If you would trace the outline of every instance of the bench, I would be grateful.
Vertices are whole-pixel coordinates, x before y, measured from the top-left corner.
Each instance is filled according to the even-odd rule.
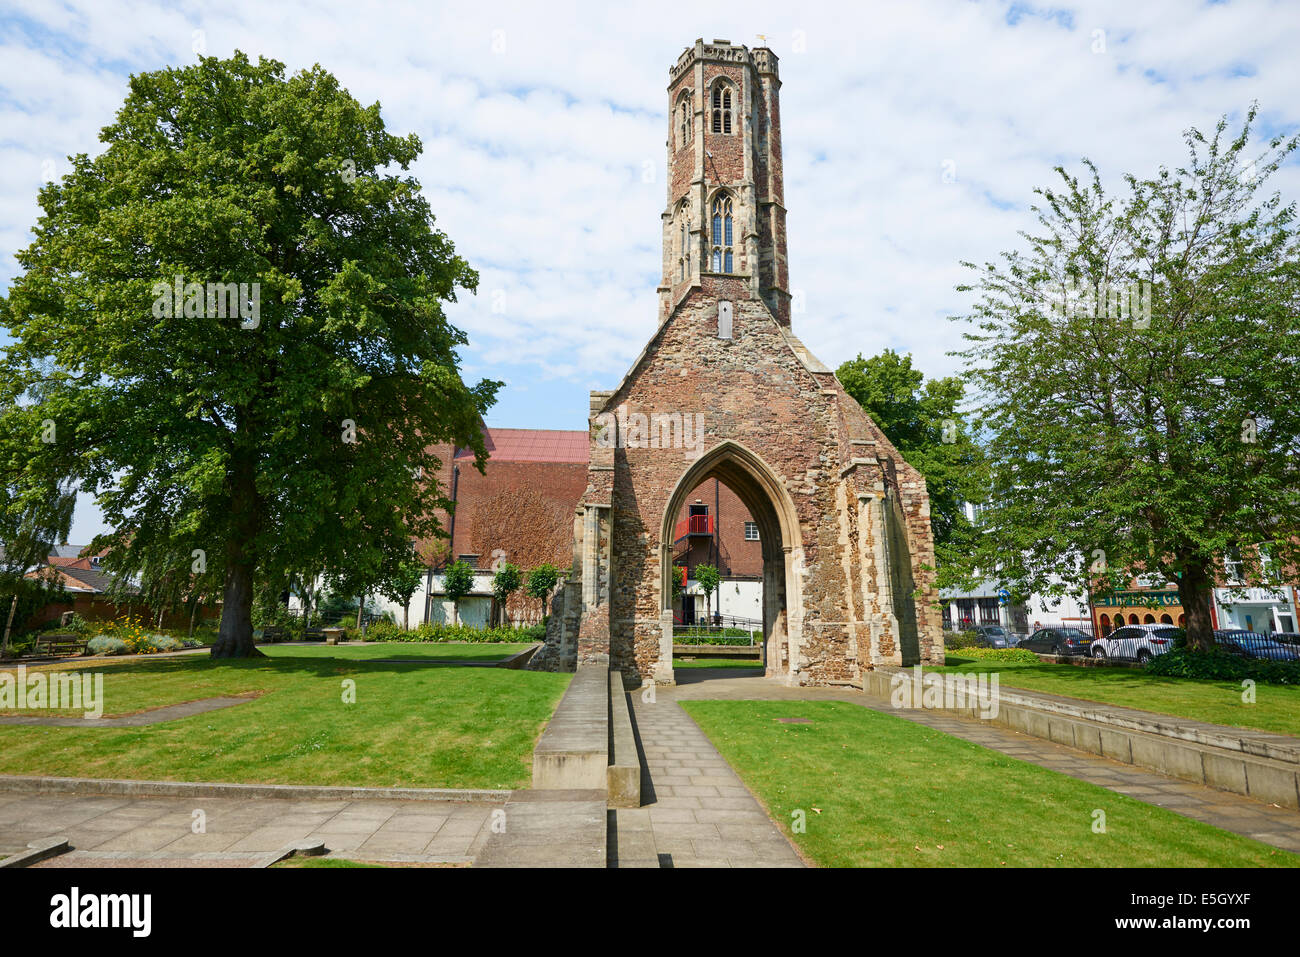
[[[32,656],[79,656],[85,653],[87,646],[87,639],[71,634],[48,634],[37,637],[31,651]]]

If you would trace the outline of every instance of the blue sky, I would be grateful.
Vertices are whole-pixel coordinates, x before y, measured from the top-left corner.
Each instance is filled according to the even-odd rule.
[[[583,428],[589,390],[614,387],[655,328],[663,208],[668,66],[698,37],[771,47],[780,58],[791,286],[806,309],[793,318],[797,334],[829,366],[888,347],[911,353],[927,376],[956,372],[957,327],[947,317],[964,311],[959,260],[983,261],[1016,244],[1035,187],[1052,183],[1052,166],[1092,158],[1110,183],[1182,161],[1184,128],[1210,129],[1223,112],[1235,117],[1257,98],[1267,133],[1300,128],[1300,86],[1293,60],[1300,29],[1298,3],[1095,2],[1050,4],[975,2],[745,4],[717,17],[696,3],[576,4],[294,2],[159,3],[6,1],[0,4],[0,246],[0,288],[7,287],[38,211],[34,196],[45,174],[66,172],[68,153],[97,151],[97,133],[122,102],[128,74],[238,50],[277,58],[295,70],[319,61],[364,103],[379,101],[391,130],[418,133],[426,149],[415,169],[442,227],[482,275],[481,289],[448,310],[471,339],[462,359],[466,378],[493,377],[507,382],[488,424],[532,428]],[[101,527],[92,505],[81,503],[71,538],[84,542]],[[1300,174],[1293,163],[1273,182],[1289,200],[1300,194]]]

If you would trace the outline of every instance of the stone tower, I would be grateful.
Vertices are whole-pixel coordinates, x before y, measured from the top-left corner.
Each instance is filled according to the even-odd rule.
[[[670,71],[669,98],[671,123],[667,142],[668,196],[664,214],[664,272],[660,293],[660,318],[665,318],[679,299],[703,275],[744,275],[754,296],[761,298],[784,326],[790,323],[790,296],[787,264],[777,57],[766,48],[751,50],[718,39],[707,45],[700,40],[683,52]]]
[[[663,218],[663,280],[658,290],[658,328],[616,390],[591,392],[588,485],[575,513],[573,564],[553,601],[545,644],[529,666],[558,671],[590,665],[617,667],[628,684],[673,682],[672,555],[677,515],[693,489],[715,477],[738,495],[758,529],[763,557],[763,650],[767,674],[793,684],[852,684],[875,664],[943,663],[943,649],[926,486],[826,367],[796,338],[792,329],[781,155],[778,60],[771,50],[697,40],[669,70],[668,196]]]

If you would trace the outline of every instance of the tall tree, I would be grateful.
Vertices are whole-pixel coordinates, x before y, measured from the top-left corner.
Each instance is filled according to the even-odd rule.
[[[1061,188],[1038,190],[1038,235],[1023,234],[1028,246],[985,265],[968,289],[978,292],[966,349],[991,437],[992,495],[980,542],[984,559],[1001,563],[1001,576],[1051,595],[1065,582],[1089,582],[1104,592],[1140,579],[1176,582],[1192,648],[1207,649],[1213,642],[1210,604],[1216,564],[1229,547],[1269,542],[1281,562],[1294,566],[1300,552],[1300,442],[1300,335],[1300,247],[1295,229],[1295,205],[1260,189],[1298,143],[1276,137],[1255,155],[1248,151],[1254,107],[1237,135],[1226,134],[1226,117],[1209,138],[1194,129],[1187,132],[1188,164],[1142,180],[1128,175],[1123,196],[1109,196],[1094,165],[1080,178],[1060,169]]]
[[[102,134],[102,153],[72,157],[72,173],[42,189],[34,242],[17,256],[23,271],[0,306],[0,319],[14,337],[1,375],[35,398],[37,418],[55,421],[64,450],[58,475],[94,494],[112,532],[94,543],[112,548],[105,562],[114,571],[134,575],[160,553],[201,556],[223,574],[223,613],[214,657],[254,655],[250,613],[256,578],[287,583],[292,572],[307,566],[370,582],[381,582],[410,555],[411,538],[433,538],[440,528],[435,512],[450,505],[434,477],[441,464],[429,449],[440,441],[474,449],[479,468],[486,459],[480,423],[500,384],[461,382],[456,349],[467,340],[445,317],[442,306],[478,278],[439,230],[415,179],[403,173],[421,152],[418,138],[387,133],[377,104],[363,108],[319,65],[286,78],[282,63],[233,59],[202,58],[195,65],[132,76],[125,104]],[[32,455],[30,468],[51,464],[55,458]]]
[[[551,592],[559,581],[560,569],[548,562],[543,562],[528,572],[525,586],[525,590],[528,595],[539,600],[542,610],[542,620],[545,621],[547,613],[547,602]]]
[[[459,624],[459,601],[470,594],[473,588],[474,580],[473,570],[468,563],[458,560],[447,567],[444,573],[444,592],[448,600],[453,602],[453,624]]]
[[[706,623],[712,623],[712,605],[713,597],[721,583],[721,575],[718,569],[714,566],[706,564],[696,566],[694,570],[696,580],[700,586],[706,598]]]
[[[409,630],[409,605],[414,594],[424,580],[426,568],[413,553],[409,560],[399,565],[391,576],[381,585],[380,592],[388,599],[401,605],[403,612],[403,630]]]
[[[492,589],[498,610],[504,624],[508,623],[506,613],[507,603],[513,593],[521,588],[523,581],[519,568],[508,562],[503,562],[495,571],[492,581]]]
[[[847,392],[863,407],[907,461],[925,476],[930,499],[932,530],[941,585],[953,584],[973,570],[968,561],[977,535],[966,515],[965,502],[981,503],[987,494],[987,463],[963,408],[965,388],[960,378],[950,377],[926,380],[922,372],[912,366],[911,356],[889,350],[865,360],[861,355],[839,366],[837,376]]]

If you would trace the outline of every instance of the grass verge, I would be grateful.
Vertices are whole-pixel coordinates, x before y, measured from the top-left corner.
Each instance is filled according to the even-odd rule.
[[[1263,867],[1300,865],[1298,856],[890,715],[842,702],[685,701],[680,702],[804,854],[823,866],[1088,867]],[[1093,831],[1097,811],[1105,812],[1105,834]],[[785,724],[776,718],[809,718],[809,724]],[[795,831],[798,811],[806,821],[805,833]]]
[[[414,663],[382,663],[332,658],[280,656],[256,660],[218,661],[199,657],[141,660],[78,669],[104,673],[105,715],[122,714],[214,696],[256,695],[246,704],[138,728],[0,726],[0,773],[163,780],[328,785],[488,788],[513,788],[529,782],[532,748],[568,684],[569,675],[487,668],[440,668]],[[351,687],[355,689],[355,704],[343,700]]]

